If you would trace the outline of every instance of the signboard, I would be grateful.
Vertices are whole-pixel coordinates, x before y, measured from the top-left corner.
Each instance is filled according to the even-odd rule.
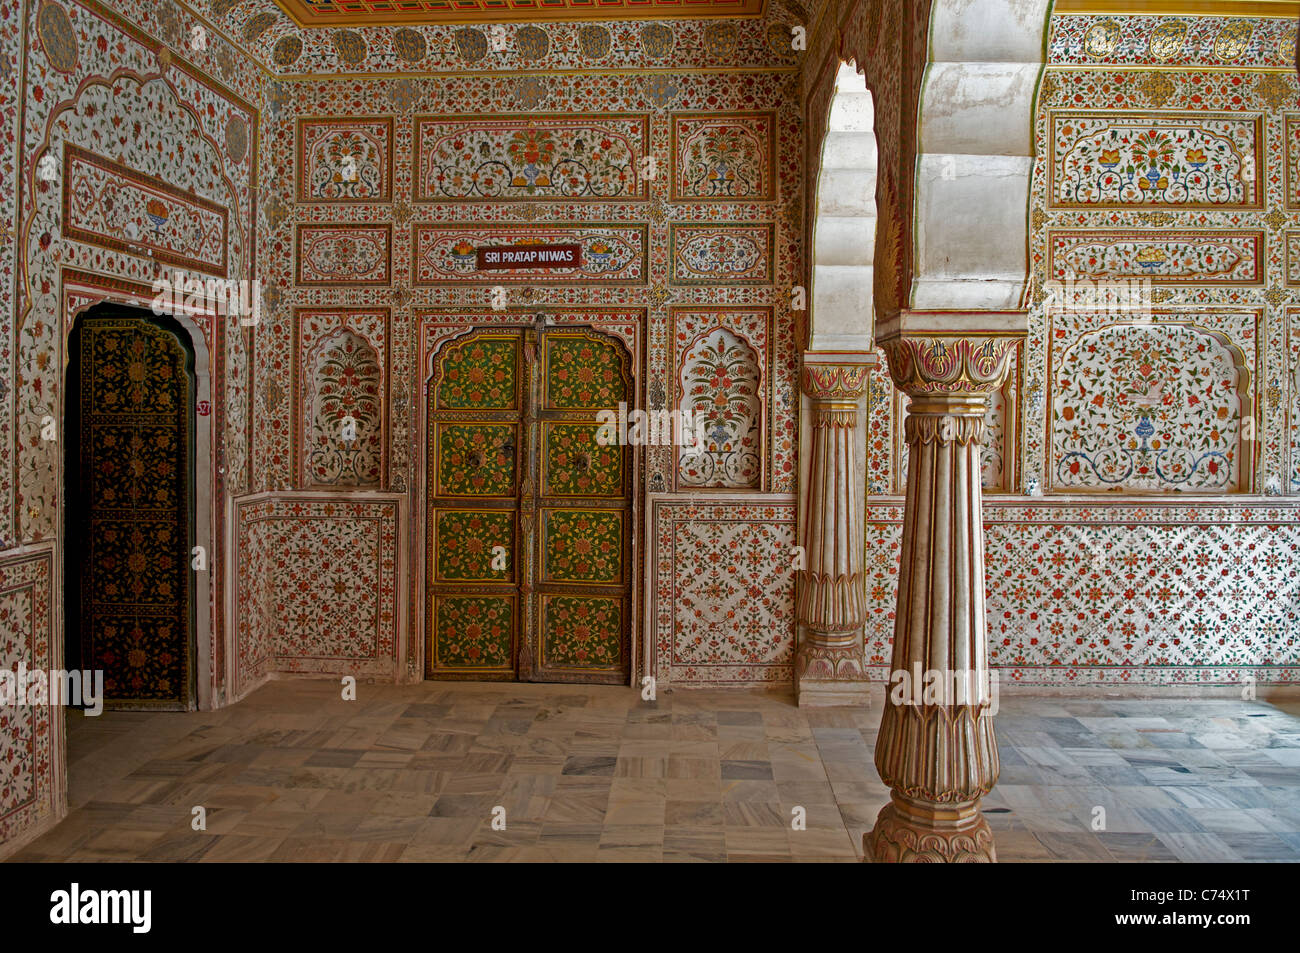
[[[581,250],[579,244],[541,244],[535,245],[487,246],[477,248],[477,270],[520,268],[573,268],[581,265]]]

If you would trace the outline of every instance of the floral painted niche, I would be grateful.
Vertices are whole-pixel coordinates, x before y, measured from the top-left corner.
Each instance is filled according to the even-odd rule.
[[[744,340],[727,329],[714,328],[696,339],[682,355],[679,383],[679,409],[697,423],[698,438],[695,444],[678,448],[679,484],[684,487],[713,488],[760,488],[762,473],[762,403],[760,395],[761,374],[757,352]]]
[[[323,341],[311,366],[309,399],[306,404],[308,437],[305,443],[305,467],[307,482],[312,485],[337,486],[380,486],[383,455],[382,426],[382,371],[374,348],[363,338],[348,329],[340,329]]]
[[[1253,424],[1243,413],[1242,360],[1216,336],[1188,325],[1122,325],[1091,331],[1062,353],[1053,375],[1054,403],[1052,410],[1053,483],[1061,490],[1090,490],[1225,492],[1248,488],[1248,467],[1243,467],[1242,454],[1251,448]]]

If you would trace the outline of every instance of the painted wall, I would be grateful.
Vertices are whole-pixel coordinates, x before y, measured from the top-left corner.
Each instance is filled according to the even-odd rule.
[[[0,667],[59,668],[62,661],[62,463],[57,428],[62,418],[66,336],[76,312],[104,299],[151,304],[153,278],[182,269],[202,277],[252,279],[255,255],[252,221],[257,186],[259,73],[246,57],[214,32],[193,33],[199,22],[172,2],[124,2],[118,10],[91,1],[26,2],[0,7],[0,128],[0,212],[8,223],[0,265],[0,302],[7,315],[0,336],[0,584]],[[246,482],[248,364],[239,319],[195,313],[196,352],[212,358],[199,372],[218,385],[200,430],[210,423],[217,470],[200,461],[210,520],[196,534],[208,549],[210,573],[195,590],[207,596],[197,610],[209,637],[202,651],[200,698],[219,705],[224,691],[222,633],[227,529],[224,502]],[[64,807],[62,713],[36,706],[8,708],[0,716],[0,842],[13,843],[58,819]]]
[[[672,574],[694,579],[731,557],[742,522],[769,524],[747,544],[785,579],[754,619],[681,607],[635,631],[633,655],[679,683],[788,681],[794,641],[788,514],[744,503],[749,497],[789,504],[795,489],[796,362],[802,315],[789,309],[801,252],[801,130],[788,28],[769,42],[766,22],[624,24],[559,24],[505,29],[505,48],[493,51],[488,27],[355,30],[366,51],[329,81],[293,77],[270,82],[261,164],[267,169],[260,240],[266,322],[257,332],[251,488],[286,499],[396,500],[404,529],[383,555],[412,567],[398,583],[403,617],[412,621],[367,669],[417,678],[423,641],[423,388],[438,343],[472,325],[525,320],[544,308],[559,322],[612,322],[633,350],[639,373],[638,407],[715,411],[719,395],[735,412],[725,419],[738,451],[699,458],[670,447],[647,447],[636,492],[638,576],[643,607],[662,583],[645,561],[650,499],[707,501],[738,528],[674,556]],[[242,619],[235,651],[240,695],[277,671],[353,671],[357,662],[334,648],[360,634],[325,632],[315,609]],[[281,553],[267,575],[254,528],[240,509],[240,592],[267,586],[317,607],[335,596],[320,587],[336,582],[360,600],[376,566],[359,556],[356,576],[326,580],[314,549]],[[356,341],[374,389],[390,395],[361,417],[365,476],[338,458],[328,410],[314,395],[329,391],[327,352],[342,341]],[[581,272],[501,272],[485,281],[459,249],[518,239],[583,244],[585,265]],[[309,30],[301,59],[273,66],[286,70],[351,52],[349,37],[322,47]],[[393,66],[390,49],[425,50],[418,64],[438,76],[378,77]],[[656,654],[676,647],[693,655],[689,671]],[[258,49],[283,49],[271,30],[257,40]],[[738,602],[750,589],[732,578]],[[302,517],[300,537],[310,537],[312,523]]]
[[[1032,286],[1030,330],[1014,375],[989,411],[984,466],[988,620],[992,663],[1014,680],[1034,685],[1236,684],[1249,674],[1262,684],[1295,684],[1300,656],[1300,583],[1295,570],[1300,512],[1300,340],[1297,335],[1295,235],[1300,235],[1297,125],[1300,121],[1293,20],[1168,17],[1056,16],[1051,22],[1050,55],[1035,121],[1036,158],[1029,215]],[[890,656],[906,456],[898,423],[904,410],[882,367],[871,387],[868,476],[867,548],[875,582],[869,582],[868,656],[884,678]]]

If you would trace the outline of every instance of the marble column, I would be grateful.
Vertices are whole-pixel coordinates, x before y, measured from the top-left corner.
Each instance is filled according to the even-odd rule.
[[[1004,381],[1025,325],[1024,312],[963,314],[906,312],[880,325],[877,340],[885,349],[894,383],[911,398],[905,425],[909,462],[891,676],[875,750],[875,764],[892,796],[863,842],[866,859],[888,862],[993,862],[996,858],[992,834],[979,808],[980,798],[994,787],[999,771],[992,716],[985,613],[984,540],[981,508],[980,453],[987,397]]]
[[[808,470],[805,476],[800,543],[804,565],[798,576],[797,618],[801,629],[795,661],[795,685],[799,706],[868,704],[870,688],[864,665],[862,634],[865,620],[865,598],[862,566],[864,542],[858,508],[864,496],[862,474],[857,458],[859,403],[868,384],[870,369],[879,362],[873,353],[805,353],[801,380],[808,406],[811,435]]]

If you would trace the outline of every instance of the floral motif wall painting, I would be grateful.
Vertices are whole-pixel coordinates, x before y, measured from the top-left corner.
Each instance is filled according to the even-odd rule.
[[[631,493],[629,448],[599,442],[597,414],[629,400],[633,390],[629,356],[621,343],[584,329],[509,327],[475,331],[445,345],[436,356],[428,401],[428,513],[426,675],[436,677],[625,684],[629,674]]]
[[[103,670],[106,704],[119,708],[188,709],[192,699],[190,574],[192,473],[193,357],[177,334],[134,312],[117,309],[84,317],[72,336],[68,417],[69,451],[68,536],[83,542],[68,548],[68,666]]]

